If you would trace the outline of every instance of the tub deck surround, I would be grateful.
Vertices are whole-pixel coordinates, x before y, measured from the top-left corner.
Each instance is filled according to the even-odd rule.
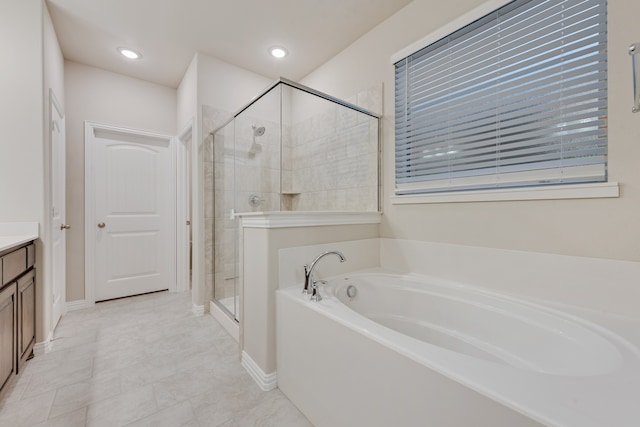
[[[346,242],[377,239],[379,235],[380,212],[261,212],[237,214],[240,218],[239,233],[240,308],[239,339],[245,365],[261,387],[267,387],[275,383],[276,365],[276,338],[275,327],[276,305],[276,291],[281,284],[279,269],[281,265],[279,255],[281,249],[298,247],[308,245],[323,245],[331,242],[340,245]],[[376,266],[380,263],[377,255],[379,251],[377,244],[370,245],[374,250],[362,251],[367,254],[367,262],[357,263],[358,255],[343,251],[349,261],[343,264],[362,268]],[[304,263],[312,261],[317,254],[313,254],[295,267],[302,271]],[[327,262],[322,268],[334,264]]]
[[[410,272],[447,279],[455,282],[468,283],[501,293],[582,308],[586,310],[605,313],[640,322],[640,311],[638,307],[638,278],[640,274],[640,262],[512,250],[399,239],[380,238],[380,266],[395,271]]]
[[[7,223],[0,223],[0,252],[30,241],[38,239],[39,235],[38,222],[9,222]]]
[[[335,225],[379,224],[381,221],[382,212],[357,212],[335,211],[279,211],[277,212],[255,212],[235,213],[233,217],[239,217],[242,221],[242,227],[249,228],[280,228]]]
[[[338,385],[342,379],[332,377],[332,370],[342,357],[372,360],[385,367],[386,358],[404,356],[404,365],[412,367],[416,378],[436,373],[476,393],[471,395],[458,390],[461,403],[466,397],[478,413],[478,425],[483,425],[483,411],[492,416],[496,426],[537,425],[572,427],[637,426],[640,421],[640,406],[636,403],[640,390],[640,343],[628,340],[638,328],[637,322],[610,319],[606,327],[594,322],[603,320],[603,313],[581,311],[580,318],[574,313],[474,287],[415,274],[399,275],[380,269],[376,273],[366,272],[335,277],[322,288],[323,301],[316,303],[301,295],[297,286],[278,290],[278,376],[280,388],[319,426],[326,425],[328,419],[313,409],[313,402],[306,401],[302,390],[318,388],[324,395],[315,405],[340,405],[341,390],[324,391],[334,380]],[[389,384],[377,381],[380,372],[370,372],[361,390],[350,389],[349,393],[364,394],[364,400],[374,399],[370,407],[375,409],[375,396],[391,386],[403,389],[404,383]],[[294,360],[299,358],[312,364],[313,339],[320,339],[326,350],[315,385],[314,378],[297,371],[301,367]],[[291,323],[310,322],[314,318],[314,338],[298,335]],[[412,384],[409,378],[407,388],[418,387],[418,392],[428,397],[433,392],[428,385]],[[514,412],[526,416],[530,424],[513,424]],[[391,412],[403,412],[405,401],[393,400]],[[355,363],[345,375],[366,376]],[[388,416],[383,405],[373,411],[381,421]],[[345,294],[349,285],[355,286],[358,293],[351,299]],[[462,425],[451,421],[457,414],[435,425]],[[444,394],[457,387],[441,383]],[[381,354],[366,348],[372,345],[378,345]],[[490,402],[499,402],[505,410],[499,411]],[[407,425],[420,425],[417,420],[406,419]],[[405,409],[415,415],[420,413],[411,408]],[[350,334],[359,338],[345,339]],[[341,420],[350,418],[345,412]],[[353,363],[347,359],[341,363]]]

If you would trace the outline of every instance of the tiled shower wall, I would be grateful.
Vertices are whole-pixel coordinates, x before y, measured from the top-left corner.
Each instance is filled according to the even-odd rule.
[[[280,206],[281,151],[280,147],[281,141],[280,123],[247,114],[242,114],[235,119],[235,212],[280,211]],[[254,137],[254,128],[265,127],[264,135]],[[253,206],[249,200],[251,196],[257,196],[259,201],[257,206]]]
[[[283,138],[283,157],[282,172],[283,194],[283,210],[304,211],[377,211],[379,186],[378,177],[379,150],[378,145],[378,120],[348,108],[322,99],[322,104],[314,109],[314,114],[299,121],[293,119],[290,128],[290,138]],[[375,85],[347,101],[376,113],[382,113],[382,85]],[[291,110],[295,113],[295,102]]]

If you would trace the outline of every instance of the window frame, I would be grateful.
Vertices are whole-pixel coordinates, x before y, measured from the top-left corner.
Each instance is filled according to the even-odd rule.
[[[536,200],[598,198],[620,197],[619,184],[610,179],[610,174],[607,175],[607,181],[601,182],[570,184],[560,184],[504,188],[464,190],[453,190],[429,193],[421,193],[400,195],[396,194],[396,176],[394,167],[393,179],[394,183],[394,190],[391,200],[392,204],[438,203],[453,202],[474,202],[512,200]],[[390,63],[393,65],[443,38],[512,2],[512,0],[489,0],[392,55]]]

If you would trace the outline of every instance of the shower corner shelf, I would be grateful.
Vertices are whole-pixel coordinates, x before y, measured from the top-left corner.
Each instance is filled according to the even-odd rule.
[[[281,210],[286,211],[294,211],[294,205],[298,199],[297,199],[301,192],[285,191],[280,191],[281,199]]]

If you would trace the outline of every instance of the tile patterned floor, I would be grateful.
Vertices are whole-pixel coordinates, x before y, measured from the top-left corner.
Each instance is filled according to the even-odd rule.
[[[307,427],[312,425],[278,389],[263,393],[240,365],[237,344],[210,315],[195,318],[190,311],[191,294],[162,293],[154,294],[100,303],[93,308],[67,313],[56,328],[52,351],[31,360],[0,404],[0,426],[74,427],[79,426],[228,427],[247,426]]]

